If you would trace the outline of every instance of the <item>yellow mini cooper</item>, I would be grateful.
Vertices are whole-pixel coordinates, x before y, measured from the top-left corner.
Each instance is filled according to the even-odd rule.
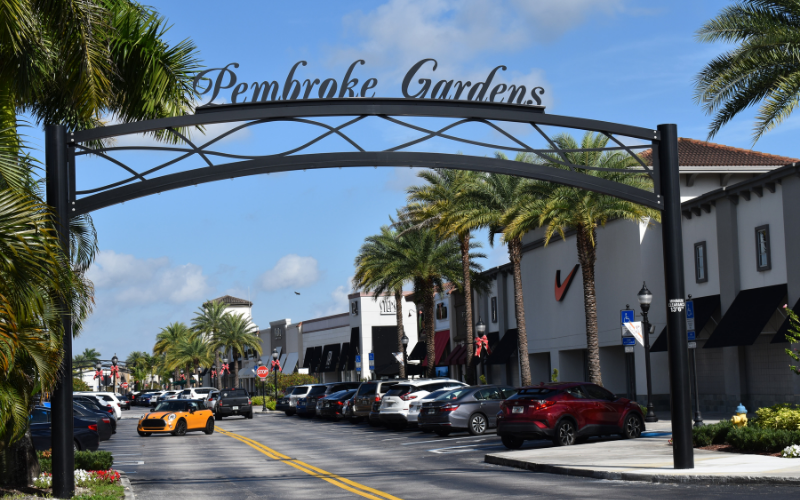
[[[161,402],[153,409],[139,420],[137,430],[139,435],[144,437],[149,436],[153,433],[170,433],[176,436],[181,436],[191,431],[202,431],[209,435],[214,432],[214,417],[212,411],[206,408],[202,401],[190,400],[169,400]]]

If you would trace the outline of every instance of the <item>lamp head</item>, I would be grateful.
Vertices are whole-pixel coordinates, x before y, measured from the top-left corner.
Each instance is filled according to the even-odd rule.
[[[476,332],[481,336],[485,333],[486,329],[486,325],[485,324],[479,316],[479,320],[476,326]]]
[[[401,341],[403,346],[407,346],[409,342],[409,338],[404,334],[401,339]]]
[[[273,360],[277,360],[279,356],[277,349],[275,349],[277,348],[273,349],[272,356]]]
[[[102,369],[102,364],[98,362],[96,366],[97,371]]]
[[[643,287],[638,293],[637,297],[642,308],[642,310],[646,312],[649,308],[652,301],[652,294],[646,286],[646,285],[643,281]]]
[[[226,356],[224,359],[223,357],[223,363],[227,364],[229,360]]]
[[[263,362],[261,358],[259,358],[257,363],[259,367],[262,366],[263,366]]]
[[[115,355],[111,358],[112,365],[116,366],[118,362],[118,358],[115,353]]]

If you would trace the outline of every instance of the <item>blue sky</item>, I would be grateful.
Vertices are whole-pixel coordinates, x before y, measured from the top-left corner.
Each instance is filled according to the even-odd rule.
[[[505,81],[545,87],[547,112],[650,127],[663,123],[678,123],[679,136],[705,139],[709,120],[693,101],[692,76],[725,47],[699,44],[692,37],[696,29],[728,3],[721,1],[636,2],[620,0],[511,1],[329,2],[230,2],[221,9],[219,1],[151,1],[172,23],[169,40],[194,39],[206,67],[220,67],[235,61],[241,65],[237,73],[245,81],[270,79],[282,82],[292,65],[301,59],[309,62],[299,76],[340,79],[354,60],[365,59],[356,76],[378,78],[377,96],[399,97],[401,77],[414,62],[429,57],[439,60],[437,75],[477,81],[500,63],[507,66]],[[91,274],[96,286],[96,309],[74,346],[76,352],[93,346],[107,358],[115,353],[122,358],[133,350],[149,350],[159,329],[174,321],[188,322],[203,300],[226,294],[252,299],[254,320],[261,328],[282,317],[297,321],[345,311],[355,255],[365,236],[375,233],[405,201],[405,189],[415,182],[415,171],[407,168],[352,168],[249,177],[172,191],[94,212],[101,252]],[[271,148],[303,143],[315,135],[297,125],[272,126],[250,131],[219,145],[223,151],[262,154]],[[800,122],[794,117],[759,141],[756,151],[800,157],[800,146],[792,139]],[[713,142],[750,149],[753,112],[745,114],[723,129]],[[379,147],[413,136],[406,131],[365,124],[352,130],[355,137]],[[117,174],[94,160],[85,161],[84,186]],[[489,248],[484,238],[487,268],[507,262],[504,247]],[[132,165],[143,171],[155,158],[122,155]],[[343,146],[333,138],[315,151]],[[465,148],[436,143],[437,150],[459,151]],[[33,144],[41,146],[41,135],[33,132]]]

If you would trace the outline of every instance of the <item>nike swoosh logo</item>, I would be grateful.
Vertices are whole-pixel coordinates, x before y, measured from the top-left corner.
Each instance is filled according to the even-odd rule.
[[[560,270],[556,270],[555,285],[555,295],[556,301],[562,301],[564,298],[568,290],[574,276],[576,272],[579,268],[579,264],[576,264],[570,274],[568,275],[563,284],[560,281]]]

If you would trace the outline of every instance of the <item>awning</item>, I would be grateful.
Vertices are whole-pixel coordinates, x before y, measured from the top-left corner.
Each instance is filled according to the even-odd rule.
[[[281,368],[285,365],[285,362],[287,358],[287,354],[285,353],[283,353],[280,357],[279,361]],[[270,366],[271,368],[271,360],[269,360],[268,363]]]
[[[320,364],[321,366],[323,347],[321,346],[317,346],[313,348],[313,352],[310,373],[318,373],[320,370]]]
[[[350,343],[346,342],[341,345],[341,353],[339,357],[339,362],[337,363],[337,367],[336,371],[346,371],[349,357],[349,349]]]
[[[781,326],[777,331],[772,340],[771,343],[788,343],[788,339],[786,338],[786,334],[790,327],[790,322],[787,314],[786,317]],[[793,311],[797,312],[800,307],[800,298],[794,305],[792,309]]]
[[[347,363],[347,370],[355,370],[355,357],[359,354],[360,350],[360,337],[359,333],[360,331],[358,327],[351,328],[350,346],[348,358]]]
[[[435,332],[434,342],[435,356],[435,366],[440,366],[439,363],[443,355],[449,344],[450,336],[450,330],[442,330],[444,331]],[[423,361],[422,360],[421,366],[427,366],[427,355]]]
[[[506,364],[511,356],[518,348],[518,329],[509,329],[494,348],[486,361],[486,365]]]
[[[285,374],[293,374],[298,361],[298,353],[290,353],[287,355],[286,362],[282,366],[281,372]]]
[[[720,295],[713,295],[704,297],[692,297],[695,319],[695,331],[698,336],[711,318],[713,314],[720,305]],[[659,335],[651,345],[651,352],[666,352],[668,349],[667,342],[666,327],[664,327]]]
[[[339,343],[333,344],[325,345],[322,353],[320,372],[332,372],[336,370],[341,349]]]
[[[308,347],[305,352],[302,368],[306,368],[310,369],[312,365],[314,347]]]
[[[422,361],[426,356],[426,343],[423,341],[418,341],[415,346],[412,350],[408,357],[409,360],[415,360]]]
[[[778,307],[780,307],[787,292],[786,284],[764,287],[740,291],[710,337],[702,348],[714,348],[752,345],[760,334]]]
[[[462,353],[465,359],[466,354],[466,347],[462,345],[457,345],[453,350],[441,363],[446,366],[457,365],[462,364],[458,362],[462,357]]]

